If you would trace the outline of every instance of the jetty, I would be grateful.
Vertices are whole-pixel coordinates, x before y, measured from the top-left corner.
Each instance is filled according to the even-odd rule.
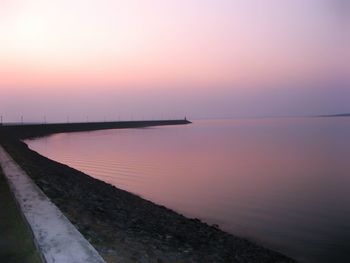
[[[107,262],[213,262],[222,263],[226,262],[239,263],[292,263],[294,260],[277,252],[263,247],[243,238],[224,232],[215,225],[211,226],[198,219],[191,219],[167,208],[156,204],[131,193],[89,176],[64,164],[53,161],[31,150],[23,141],[25,139],[45,136],[56,133],[90,131],[108,129],[141,128],[166,125],[183,125],[192,123],[185,119],[177,120],[143,121],[111,122],[57,124],[3,125],[0,129],[0,144],[3,150],[1,154],[1,165],[9,178],[13,177],[11,189],[16,192],[16,174],[32,182],[31,187],[45,200],[50,204],[51,210],[65,218],[63,225],[67,224],[73,232],[79,232],[77,236],[83,237],[85,245],[78,251],[82,251],[87,247],[92,248],[93,254],[100,261],[99,255]],[[36,200],[29,195],[25,199],[18,198],[18,203]],[[41,254],[46,249],[37,242]],[[61,252],[72,253],[70,249],[60,249]],[[34,233],[35,239],[40,239],[40,234],[37,238]],[[88,258],[85,252],[84,260]],[[77,244],[73,239],[72,244]]]

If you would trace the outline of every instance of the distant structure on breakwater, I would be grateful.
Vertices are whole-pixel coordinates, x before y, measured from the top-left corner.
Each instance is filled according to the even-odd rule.
[[[174,120],[160,120],[138,121],[129,121],[107,122],[99,122],[77,123],[64,123],[42,124],[24,124],[2,125],[1,131],[12,137],[19,138],[25,138],[46,136],[47,135],[56,133],[73,132],[88,131],[110,129],[134,128],[138,128],[154,126],[177,125],[190,124],[191,122],[186,119]]]

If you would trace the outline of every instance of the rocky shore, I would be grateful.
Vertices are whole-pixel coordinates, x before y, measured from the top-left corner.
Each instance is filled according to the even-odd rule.
[[[101,254],[107,262],[228,262],[264,262],[268,263],[277,262],[296,262],[281,254],[262,247],[242,238],[236,237],[221,230],[217,227],[208,225],[197,219],[190,219],[164,207],[143,199],[135,195],[93,178],[81,172],[46,158],[31,150],[20,139],[47,135],[56,132],[83,130],[82,126],[70,127],[55,127],[48,128],[43,125],[33,125],[30,129],[14,127],[7,129],[0,128],[0,142],[8,152],[46,194],[60,209]],[[154,122],[146,124],[133,122],[129,127],[141,127],[158,125]],[[128,128],[126,124],[115,124],[113,128]],[[109,128],[104,126],[99,128]]]

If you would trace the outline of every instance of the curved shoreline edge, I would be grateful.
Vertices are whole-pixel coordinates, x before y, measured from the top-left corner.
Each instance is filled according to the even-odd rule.
[[[47,197],[40,189],[18,165],[14,161],[5,151],[0,145],[0,163],[4,175],[7,179],[10,188],[13,193],[17,203],[29,227],[32,231],[34,242],[42,258],[42,262],[49,263],[61,262],[70,263],[80,262],[93,263],[106,263],[92,246],[61,212]]]
[[[51,200],[90,242],[104,258],[108,262],[253,262],[296,262],[281,254],[262,247],[242,238],[231,235],[213,226],[209,226],[197,219],[189,219],[167,208],[143,199],[135,195],[93,178],[66,165],[55,162],[29,149],[26,144],[19,140],[28,138],[39,137],[59,132],[88,131],[103,129],[132,128],[166,125],[189,124],[187,120],[172,121],[127,122],[117,123],[100,123],[10,126],[0,128],[0,143],[22,168]]]
[[[156,126],[183,125],[192,123],[186,119],[181,119],[179,120],[161,120],[139,121],[130,121],[108,122],[100,122],[78,123],[63,123],[41,124],[8,125],[0,125],[0,136],[2,131],[13,138],[22,139],[27,139],[46,136],[57,133],[74,132],[92,131],[110,129],[142,128]]]

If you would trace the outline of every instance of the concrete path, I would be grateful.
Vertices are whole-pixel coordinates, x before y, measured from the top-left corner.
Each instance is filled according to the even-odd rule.
[[[39,249],[47,263],[100,263],[105,262],[98,253],[62,213],[46,196],[20,167],[15,162],[0,145],[0,164],[18,203],[23,213],[33,232],[36,243]]]

